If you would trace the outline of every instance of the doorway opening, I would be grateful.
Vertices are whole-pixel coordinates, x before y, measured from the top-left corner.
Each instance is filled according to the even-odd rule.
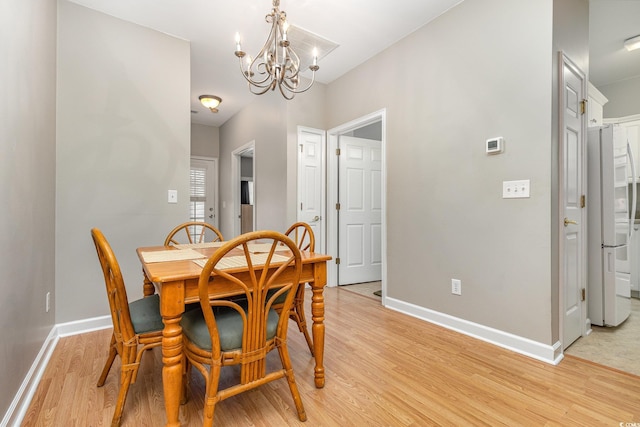
[[[329,148],[328,171],[328,206],[332,207],[329,211],[327,222],[327,240],[329,252],[334,255],[336,262],[328,264],[328,284],[333,286],[367,282],[380,282],[382,301],[383,305],[386,292],[386,216],[385,211],[386,189],[386,110],[381,110],[334,128],[328,131]]]
[[[234,209],[234,236],[255,230],[256,218],[256,187],[255,164],[255,141],[251,141],[232,152],[232,185]]]

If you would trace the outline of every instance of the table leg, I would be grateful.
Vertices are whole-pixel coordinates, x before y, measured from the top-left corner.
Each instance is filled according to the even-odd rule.
[[[164,284],[160,295],[161,299],[160,305],[164,324],[162,343],[162,355],[163,367],[162,372],[165,407],[167,419],[166,427],[180,427],[179,412],[183,377],[182,330],[180,323],[181,317],[184,310],[184,299],[183,284],[171,286]]]
[[[314,350],[316,365],[314,370],[315,384],[317,388],[322,388],[325,384],[325,374],[323,362],[325,329],[324,320],[324,300],[323,291],[326,284],[326,263],[319,263],[314,266],[314,280],[312,283],[312,299],[311,303],[312,319],[312,330]]]

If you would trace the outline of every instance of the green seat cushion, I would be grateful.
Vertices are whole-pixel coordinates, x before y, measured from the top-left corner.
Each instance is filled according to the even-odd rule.
[[[226,307],[215,307],[213,308],[219,334],[220,346],[222,351],[229,351],[241,348],[242,346],[243,323],[241,315],[234,309]],[[183,332],[192,343],[205,350],[211,350],[212,348],[210,336],[201,310],[193,310],[184,313],[181,322]],[[275,336],[279,317],[277,313],[271,309],[268,314],[267,327],[267,339],[271,339]]]
[[[161,330],[165,327],[164,326],[160,313],[159,304],[159,296],[155,293],[154,295],[137,300],[129,303],[129,307],[130,315],[134,330],[137,334]]]

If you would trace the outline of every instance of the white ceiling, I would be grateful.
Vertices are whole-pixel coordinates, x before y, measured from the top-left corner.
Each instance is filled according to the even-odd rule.
[[[235,46],[234,37],[236,32],[241,32],[243,49],[250,54],[258,53],[270,28],[263,18],[273,8],[270,0],[70,0],[76,3],[128,21],[190,41],[191,45],[191,105],[193,122],[215,126],[220,126],[253,99],[239,70],[238,60],[234,54]],[[316,74],[316,81],[329,83],[453,7],[463,0],[281,0],[280,9],[286,12],[290,23],[338,44],[337,48],[319,62],[320,69]],[[640,75],[640,51],[626,52],[622,46],[624,39],[640,34],[640,0],[590,0],[592,32],[590,36],[590,80],[597,86]],[[204,94],[219,95],[223,100],[218,113],[213,114],[199,103],[198,96]]]
[[[589,76],[591,83],[598,87],[631,78],[640,76],[640,49],[630,52],[625,49],[623,45],[624,40],[635,36],[640,35],[640,0],[590,0],[590,65]]]

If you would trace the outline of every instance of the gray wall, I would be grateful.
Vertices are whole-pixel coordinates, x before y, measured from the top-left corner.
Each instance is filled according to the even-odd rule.
[[[390,297],[547,344],[552,344],[551,294],[552,254],[551,228],[552,146],[551,106],[552,102],[552,0],[534,1],[475,0],[464,2],[331,84],[327,87],[328,126],[333,127],[385,107],[387,111],[387,213],[388,293]],[[501,199],[503,180],[531,179],[531,198],[512,200]],[[505,153],[488,157],[484,151],[485,139],[502,135],[506,142]],[[451,295],[451,278],[462,279],[462,296]]]
[[[598,88],[608,100],[604,107],[604,118],[616,118],[640,114],[640,75],[635,78],[598,87]]]
[[[256,224],[257,229],[285,230],[286,200],[283,196],[287,184],[286,161],[286,117],[287,111],[284,99],[271,94],[256,97],[253,102],[231,118],[220,129],[220,230],[226,239],[234,236],[233,220],[232,185],[231,177],[232,171],[231,164],[233,151],[251,141],[255,141],[254,159],[255,165],[254,188]]]
[[[59,1],[57,146],[56,151],[56,323],[109,314],[102,275],[90,235],[91,227],[101,228],[118,257],[131,300],[142,296],[142,274],[135,250],[139,246],[161,244],[169,231],[177,224],[188,219],[190,135],[190,48],[188,42],[64,1]],[[167,189],[178,189],[178,204],[167,204]]]
[[[211,126],[193,123],[191,125],[191,156],[198,156],[214,158],[219,157],[219,127]]]
[[[2,330],[0,344],[0,421],[7,410],[55,322],[55,308],[45,313],[45,294],[54,291],[55,185],[55,161],[56,45],[56,0],[3,0],[0,4],[0,135],[0,233],[0,271],[2,275],[0,282],[0,326]]]

